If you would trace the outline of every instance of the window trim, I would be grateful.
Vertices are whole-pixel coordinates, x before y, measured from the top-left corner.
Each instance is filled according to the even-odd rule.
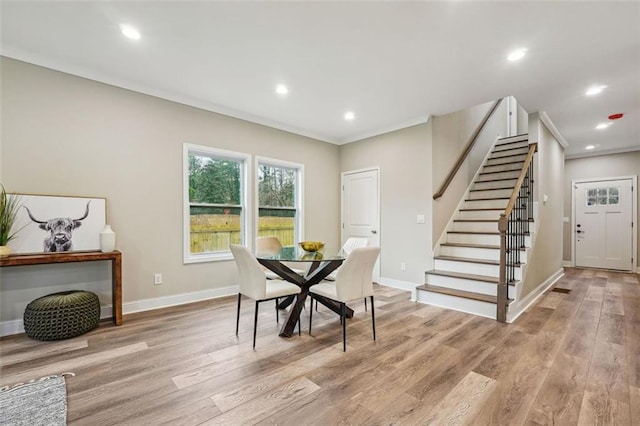
[[[259,199],[259,168],[261,164],[272,166],[289,168],[297,170],[296,177],[295,208],[297,212],[294,227],[294,244],[304,240],[304,173],[304,164],[291,162],[264,156],[255,156],[254,175],[254,208],[253,210],[255,217],[253,222],[255,231],[255,236],[257,239],[259,227],[259,210],[260,206]],[[255,251],[255,237],[251,245]]]
[[[190,211],[189,188],[189,155],[192,154],[215,157],[232,161],[236,161],[241,163],[241,227],[241,244],[247,247],[248,236],[253,235],[250,211],[251,207],[249,203],[250,198],[249,195],[252,189],[249,177],[249,170],[251,170],[251,155],[245,153],[215,148],[208,146],[185,143],[183,145],[183,263],[186,264],[229,260],[233,260],[233,256],[229,250],[212,253],[194,254],[190,253]]]

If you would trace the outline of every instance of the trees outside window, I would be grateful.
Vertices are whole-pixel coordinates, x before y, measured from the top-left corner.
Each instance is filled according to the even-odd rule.
[[[245,154],[219,150],[201,146],[185,144],[184,153],[185,170],[184,259],[186,263],[231,258],[229,244],[246,244],[247,225],[246,214],[246,173],[249,156]]]
[[[301,199],[302,165],[270,159],[258,159],[257,176],[258,204],[258,236],[277,236],[285,247],[293,245],[301,238]]]

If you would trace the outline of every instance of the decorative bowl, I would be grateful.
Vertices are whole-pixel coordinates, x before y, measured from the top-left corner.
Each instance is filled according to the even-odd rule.
[[[316,241],[304,241],[299,243],[299,246],[304,250],[308,252],[315,252],[324,248],[324,242]]]

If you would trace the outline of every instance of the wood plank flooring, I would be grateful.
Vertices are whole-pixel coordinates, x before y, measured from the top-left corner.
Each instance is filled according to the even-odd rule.
[[[412,302],[407,292],[375,285],[377,341],[372,341],[370,316],[362,302],[354,304],[355,316],[348,323],[348,352],[343,353],[339,317],[322,307],[314,315],[313,335],[308,335],[308,312],[303,312],[303,335],[280,339],[273,307],[263,303],[259,319],[256,351],[252,350],[253,303],[243,303],[239,338],[235,338],[235,297],[226,298],[126,316],[122,327],[104,321],[96,330],[76,338],[58,342],[38,342],[21,335],[0,339],[0,384],[8,385],[38,377],[70,371],[77,375],[68,379],[68,420],[70,425],[247,425],[251,424],[306,425],[458,424],[481,425],[640,425],[640,287],[638,275],[568,268],[556,287],[570,289],[569,293],[547,292],[513,324],[500,324],[493,320]]]

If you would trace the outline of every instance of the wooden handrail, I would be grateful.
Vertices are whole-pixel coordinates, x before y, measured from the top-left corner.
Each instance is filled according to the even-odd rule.
[[[502,220],[503,216],[505,219],[509,217],[515,205],[520,189],[525,178],[530,164],[537,149],[538,143],[530,143],[529,146],[529,150],[522,169],[514,188],[508,203],[506,207],[504,212],[500,214]]]
[[[493,106],[492,106],[469,139],[464,150],[460,155],[456,163],[453,167],[440,187],[436,194],[433,195],[433,199],[436,200],[443,196],[446,190],[459,170],[474,146],[480,133],[489,119],[500,104],[504,98],[501,98],[494,102]]]

